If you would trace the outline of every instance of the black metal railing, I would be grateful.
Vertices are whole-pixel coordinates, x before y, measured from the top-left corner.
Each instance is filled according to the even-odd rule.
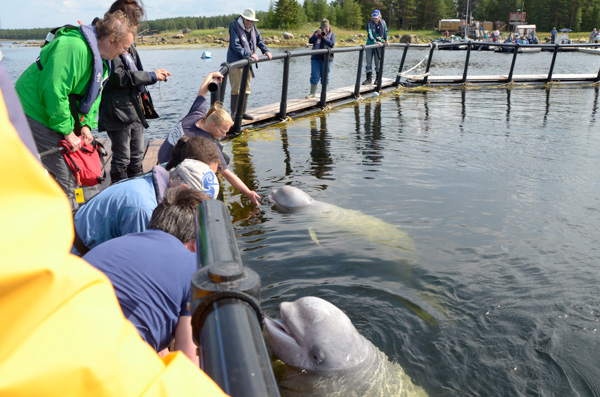
[[[261,281],[257,273],[243,265],[235,237],[229,212],[223,202],[216,200],[206,200],[198,207],[196,227],[196,238],[198,269],[192,277],[192,329],[194,341],[199,348],[200,366],[222,389],[225,393],[233,397],[254,396],[280,396],[273,372],[262,334],[262,316],[260,308],[260,295]]]
[[[277,118],[284,121],[287,117],[287,109],[290,59],[296,57],[305,57],[324,54],[326,66],[332,54],[352,52],[358,52],[358,59],[355,86],[352,96],[357,99],[360,95],[362,69],[365,51],[369,49],[374,49],[378,50],[380,66],[380,71],[375,82],[374,91],[380,91],[382,87],[382,78],[385,65],[385,53],[391,49],[402,49],[403,51],[395,81],[392,85],[396,87],[403,85],[402,76],[409,48],[418,49],[429,49],[428,57],[423,79],[416,84],[427,85],[435,51],[457,47],[464,47],[466,54],[462,78],[447,84],[464,84],[469,80],[468,71],[470,63],[471,51],[483,47],[512,48],[513,56],[507,78],[495,81],[497,83],[512,83],[514,79],[514,72],[519,49],[523,47],[551,50],[553,54],[549,69],[544,81],[551,82],[558,52],[567,48],[580,47],[600,47],[600,44],[585,43],[581,44],[528,44],[475,41],[470,41],[454,42],[434,42],[426,44],[391,43],[387,46],[381,44],[363,45],[351,47],[343,47],[314,50],[285,51],[281,53],[272,55],[272,61],[283,60],[283,79],[281,89],[281,103]],[[240,93],[246,92],[247,84],[247,77],[253,64],[271,61],[264,55],[258,57],[257,61],[252,58],[245,59],[230,63],[223,63],[219,70],[225,77],[221,85],[212,93],[211,102],[224,101],[228,73],[232,70],[238,68],[243,68]],[[241,129],[243,108],[245,95],[238,95],[237,113],[232,115],[234,122],[232,133],[239,133]],[[327,82],[328,68],[324,67],[324,75],[321,80],[321,94],[317,106],[324,109],[327,104],[327,93],[328,85],[322,82]],[[595,83],[600,81],[600,69],[597,75],[593,80],[583,79],[581,80]]]

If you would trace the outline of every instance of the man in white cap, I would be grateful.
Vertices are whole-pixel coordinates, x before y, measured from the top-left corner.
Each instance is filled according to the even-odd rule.
[[[211,198],[216,198],[219,191],[219,182],[215,174],[218,166],[218,162],[208,165],[200,161],[187,158],[169,173],[161,166],[155,166],[151,172],[140,177],[123,181],[106,188],[78,210],[74,217],[75,235],[73,254],[83,254],[102,243],[114,238],[146,230],[153,211],[164,198],[167,188],[185,184],[190,187],[204,192]]]
[[[367,24],[367,45],[378,43],[382,44],[384,41],[389,46],[388,35],[388,31],[386,23],[381,17],[381,12],[377,9],[372,12],[372,19]],[[375,57],[375,67],[377,75],[375,81],[379,79],[380,70],[381,50],[378,48],[374,49],[366,49],[366,79],[363,83],[363,85],[369,85],[373,84],[372,75],[372,67],[373,57]]]
[[[258,55],[255,50],[259,47],[263,54],[272,60],[272,55],[264,43],[260,34],[254,24],[258,20],[253,9],[248,8],[244,10],[242,14],[231,23],[229,29],[230,36],[229,47],[227,54],[227,62],[230,63],[244,59],[251,58],[258,62]],[[231,87],[231,114],[235,118],[237,111],[241,111],[243,119],[252,120],[254,118],[246,113],[247,100],[250,93],[250,82],[252,71],[248,76],[246,89],[245,93],[239,93],[240,89],[243,69],[239,68],[230,70],[229,75]],[[242,109],[237,109],[238,99],[239,95],[244,95],[243,105]]]

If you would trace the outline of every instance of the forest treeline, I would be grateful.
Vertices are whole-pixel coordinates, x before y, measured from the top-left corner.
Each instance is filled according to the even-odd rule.
[[[538,31],[547,32],[554,27],[571,29],[576,32],[589,31],[596,27],[600,28],[600,0],[594,0],[385,0],[299,0],[271,0],[268,11],[257,11],[257,18],[261,21],[257,24],[260,28],[279,29],[291,29],[304,28],[307,23],[315,23],[324,18],[328,18],[332,25],[352,30],[363,29],[374,9],[379,9],[389,28],[395,30],[436,30],[439,19],[450,18],[465,18],[468,3],[470,17],[474,20],[508,22],[509,13],[522,9],[527,13],[527,23],[536,24]],[[138,31],[148,33],[158,33],[188,29],[197,30],[225,28],[240,14],[232,13],[231,15],[167,18],[141,22]],[[51,27],[31,29],[0,29],[0,39],[44,39]]]

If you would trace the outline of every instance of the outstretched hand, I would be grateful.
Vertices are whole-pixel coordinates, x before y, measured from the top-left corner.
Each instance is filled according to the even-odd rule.
[[[158,81],[167,81],[167,78],[172,75],[171,73],[164,69],[158,69],[153,72],[157,75],[156,76]]]
[[[253,191],[250,191],[247,195],[247,196],[254,205],[259,206],[260,206],[260,202],[259,201],[261,197],[260,195]]]

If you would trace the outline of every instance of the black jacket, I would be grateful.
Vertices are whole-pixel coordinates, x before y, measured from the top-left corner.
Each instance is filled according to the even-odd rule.
[[[125,68],[122,58],[119,56],[112,61],[112,71],[107,84],[102,93],[101,105],[100,106],[98,127],[99,131],[113,131],[123,129],[140,123],[144,128],[148,128],[148,124],[144,116],[140,102],[140,94],[138,86],[155,84],[156,80],[154,73],[141,70],[137,71],[130,71]],[[130,48],[130,52],[137,63],[139,56],[133,44]]]

